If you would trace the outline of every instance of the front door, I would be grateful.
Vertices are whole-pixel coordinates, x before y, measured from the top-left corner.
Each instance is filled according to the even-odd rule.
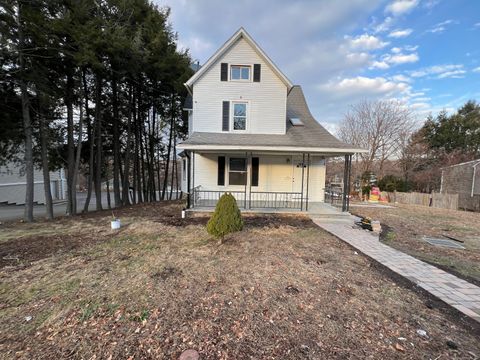
[[[303,166],[302,161],[303,157],[300,155],[293,155],[292,158],[292,192],[300,193],[302,190],[302,168]]]

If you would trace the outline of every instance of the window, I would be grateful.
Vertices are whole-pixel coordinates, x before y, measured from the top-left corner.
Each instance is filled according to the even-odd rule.
[[[234,103],[233,104],[233,130],[242,131],[242,130],[246,130],[247,110],[247,103],[244,103],[236,102]]]
[[[233,80],[242,80],[246,81],[250,80],[250,66],[242,65],[231,65],[230,70],[230,79]]]
[[[247,175],[247,166],[245,158],[229,158],[229,185],[246,185]]]

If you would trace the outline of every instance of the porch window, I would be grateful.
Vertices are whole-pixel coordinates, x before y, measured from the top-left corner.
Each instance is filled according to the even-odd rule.
[[[245,158],[229,158],[229,185],[246,185],[247,177],[247,166]]]
[[[246,130],[247,114],[247,103],[245,102],[234,102],[233,105],[233,130],[239,131]]]

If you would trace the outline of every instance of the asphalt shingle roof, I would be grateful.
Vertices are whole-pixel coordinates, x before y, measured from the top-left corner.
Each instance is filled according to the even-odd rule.
[[[350,149],[354,149],[357,147],[342,142],[332,135],[321,125],[317,122],[310,112],[301,87],[296,85],[290,91],[287,98],[287,129],[285,135],[263,134],[244,134],[222,133],[198,132],[192,133],[188,139],[181,144],[188,145],[211,145],[246,146],[289,147],[302,147],[345,150]],[[291,118],[298,118],[303,122],[304,126],[292,126],[289,120]]]

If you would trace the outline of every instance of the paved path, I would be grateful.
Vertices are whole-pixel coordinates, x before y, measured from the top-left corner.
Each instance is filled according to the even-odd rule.
[[[353,227],[354,216],[346,221],[338,221],[312,216],[312,220],[319,226],[342,240],[346,242],[366,255],[387,267],[391,270],[408,279],[444,302],[452,306],[468,316],[480,322],[480,287],[472,284],[444,271],[388,246],[380,242],[378,237],[361,229]]]

